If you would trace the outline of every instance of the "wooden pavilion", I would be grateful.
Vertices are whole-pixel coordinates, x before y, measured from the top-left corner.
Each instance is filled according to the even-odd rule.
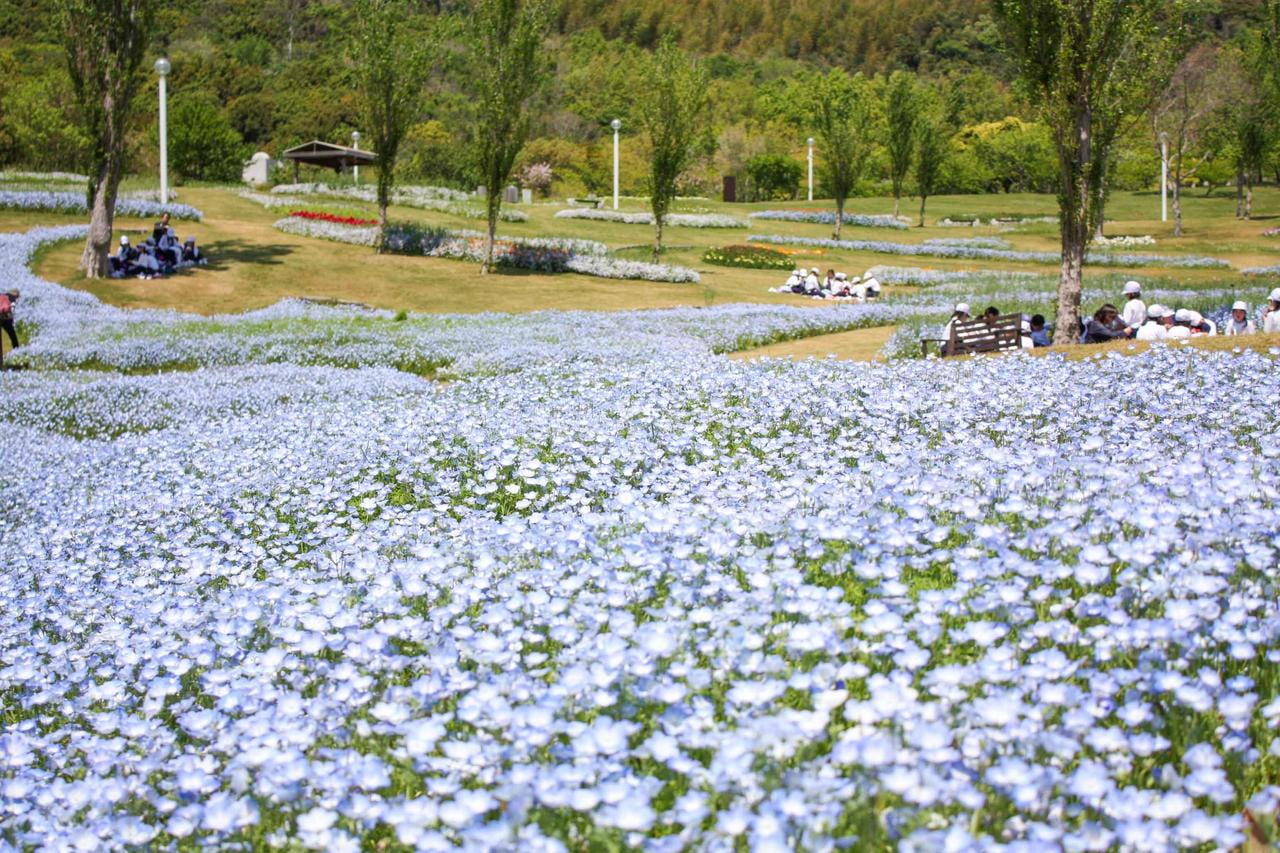
[[[373,152],[316,140],[286,150],[282,155],[282,159],[293,161],[294,179],[295,184],[299,179],[298,167],[300,163],[334,169],[337,173],[342,173],[356,166],[374,164],[378,160]]]

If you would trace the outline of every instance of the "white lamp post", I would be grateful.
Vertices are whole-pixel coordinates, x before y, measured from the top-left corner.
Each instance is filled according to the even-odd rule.
[[[361,135],[358,131],[353,131],[351,137],[354,149],[359,150],[359,142]],[[359,169],[358,164],[353,164],[353,171],[354,181],[357,186],[359,183]]]
[[[1162,131],[1160,134],[1160,142],[1162,166],[1161,177],[1161,222],[1167,222],[1167,195],[1168,173],[1168,134]]]
[[[808,151],[808,201],[813,202],[813,174],[814,152],[815,139],[811,137],[807,139]]]
[[[171,63],[167,58],[161,57],[155,62],[154,69],[159,77],[159,133],[160,155],[160,195],[161,203],[169,203],[167,167],[167,77],[171,70]]]
[[[610,125],[613,131],[613,209],[618,211],[619,205],[619,161],[620,163],[619,132],[622,125],[620,119],[613,119]]]

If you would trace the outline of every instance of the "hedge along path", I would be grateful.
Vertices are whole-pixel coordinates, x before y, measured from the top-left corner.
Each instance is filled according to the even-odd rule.
[[[898,327],[894,326],[882,326],[816,336],[783,342],[753,349],[733,353],[728,356],[735,360],[754,360],[762,358],[784,358],[795,359],[835,357],[840,360],[857,361],[884,361],[883,349]]]

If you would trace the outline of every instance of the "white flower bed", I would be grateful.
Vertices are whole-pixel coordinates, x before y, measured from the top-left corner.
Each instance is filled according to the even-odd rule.
[[[640,280],[673,283],[700,283],[700,275],[694,270],[682,267],[591,255],[571,255],[566,262],[566,269],[573,272],[602,278]]]
[[[0,189],[0,209],[8,209],[76,214],[89,212],[84,193],[41,191],[9,191]],[[201,211],[189,205],[172,203],[163,204],[151,199],[123,196],[116,200],[115,213],[120,216],[151,217],[169,213],[173,218],[185,220],[200,220],[203,215]]]
[[[332,185],[321,183],[278,184],[270,189],[272,193],[288,195],[325,195],[371,202],[376,200],[376,188],[372,186]],[[406,185],[394,188],[395,197],[425,201],[449,201],[464,202],[470,200],[471,196],[465,192],[443,187]]]
[[[301,196],[307,194],[321,195],[376,204],[376,189],[363,187],[349,187],[345,193],[339,189],[320,184],[278,185],[268,194],[242,190],[239,195],[270,210],[288,208],[297,209],[304,208],[315,203]],[[466,200],[466,194],[444,188],[424,187],[407,187],[393,191],[391,204],[439,212],[462,218],[487,220],[487,213],[483,206]],[[522,211],[505,207],[499,210],[498,219],[503,222],[519,223],[528,222],[528,215]],[[461,195],[463,200],[435,196],[437,192]],[[284,191],[291,188],[301,188],[296,195],[287,195]],[[318,186],[327,190],[316,190]]]
[[[1061,255],[1051,252],[1035,252],[952,245],[895,243],[883,241],[822,239],[780,235],[752,235],[747,238],[748,242],[803,246],[817,248],[875,252],[908,256],[925,256],[949,258],[1001,260],[1041,263],[1058,263]],[[1230,264],[1222,259],[1202,256],[1123,253],[1101,253],[1089,252],[1086,262],[1098,265],[1132,267],[1154,265],[1184,268],[1229,268]]]
[[[836,217],[833,211],[783,210],[759,211],[750,213],[749,218],[762,220],[835,225]],[[909,227],[909,221],[887,215],[870,215],[856,214],[845,212],[842,224],[863,227],[904,230]]]
[[[554,217],[562,219],[579,219],[627,224],[638,224],[653,225],[652,212],[632,212],[587,208],[567,208],[556,213]],[[695,228],[745,228],[750,225],[746,221],[730,216],[718,214],[705,214],[669,213],[664,220],[664,225]]]

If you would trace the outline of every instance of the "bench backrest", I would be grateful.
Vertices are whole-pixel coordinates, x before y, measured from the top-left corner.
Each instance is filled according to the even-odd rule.
[[[950,353],[954,355],[959,354],[1016,350],[1021,348],[1021,314],[1002,315],[992,323],[979,319],[953,324],[949,342]]]

